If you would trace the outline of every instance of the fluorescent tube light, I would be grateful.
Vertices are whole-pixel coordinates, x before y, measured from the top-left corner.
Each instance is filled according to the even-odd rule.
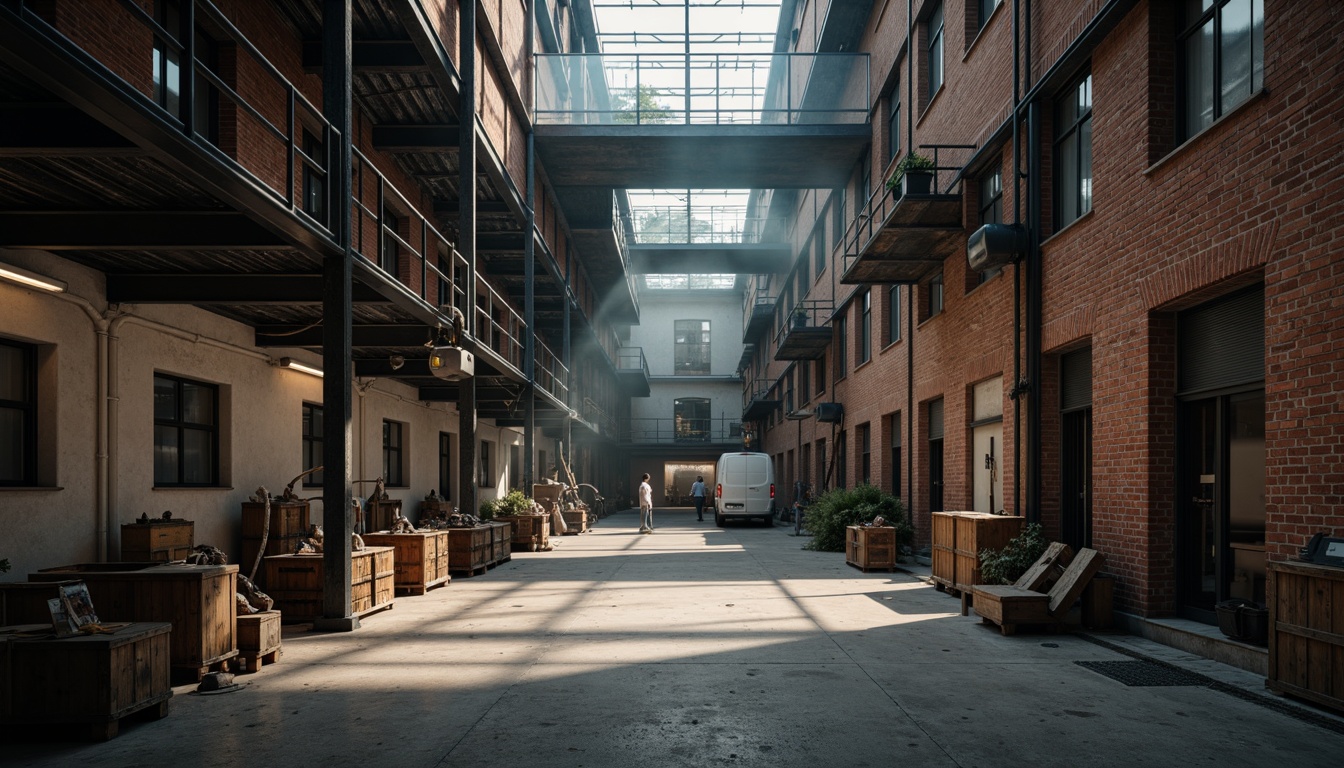
[[[324,375],[321,369],[294,360],[288,357],[279,358],[278,365],[281,367],[287,368],[301,372],[320,378]]]
[[[65,282],[41,275],[13,266],[5,264],[0,264],[0,277],[23,285],[53,292],[63,292],[68,288]]]

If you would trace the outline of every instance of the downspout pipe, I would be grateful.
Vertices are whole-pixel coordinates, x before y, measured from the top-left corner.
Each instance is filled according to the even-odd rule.
[[[524,355],[526,386],[524,409],[523,487],[529,495],[536,477],[534,465],[535,439],[536,348],[535,281],[535,136],[530,119],[526,140],[525,177],[525,238],[524,251],[525,273],[525,322],[527,327]],[[525,59],[530,63],[535,62],[535,0],[527,0],[525,4]],[[536,66],[524,69],[526,74],[535,78]]]
[[[1013,307],[1013,350],[1014,358],[1013,381],[1009,396],[1013,402],[1014,418],[1014,514],[1022,516],[1024,512],[1022,500],[1022,393],[1023,383],[1021,338],[1022,334],[1022,262],[1019,258],[1014,264]],[[1020,122],[1021,88],[1021,32],[1020,28],[1021,0],[1013,0],[1012,17],[1013,57],[1013,82],[1012,161],[1014,222],[1022,223],[1021,186],[1021,139],[1019,126]]]
[[[108,562],[110,532],[109,493],[109,429],[108,420],[109,398],[109,320],[87,300],[80,296],[63,293],[53,295],[81,308],[91,321],[95,334],[95,478],[94,485],[95,507],[94,511],[96,562]]]
[[[1027,501],[1027,522],[1040,523],[1042,496],[1042,437],[1043,403],[1041,388],[1043,362],[1042,358],[1043,296],[1043,260],[1040,247],[1043,218],[1041,107],[1039,100],[1033,100],[1028,107],[1028,229],[1029,235],[1027,303],[1027,375],[1030,386],[1028,393],[1028,451],[1032,459],[1028,468]],[[1027,90],[1032,89],[1031,61],[1032,51],[1031,0],[1025,0],[1024,28],[1026,68],[1025,77]]]

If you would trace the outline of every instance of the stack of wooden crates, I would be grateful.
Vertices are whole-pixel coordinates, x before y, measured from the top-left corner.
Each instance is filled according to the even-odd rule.
[[[294,553],[299,541],[307,537],[310,525],[309,503],[305,501],[291,501],[285,502],[273,500],[271,504],[270,522],[265,551],[266,556]],[[242,557],[239,564],[245,574],[252,571],[260,547],[265,521],[265,507],[263,503],[249,501],[242,504]],[[267,586],[265,571],[258,571],[258,580],[263,587]]]
[[[959,593],[969,593],[974,586],[981,583],[979,552],[985,549],[1000,549],[1021,532],[1024,518],[965,511],[932,513],[932,577],[939,590],[949,590]]]

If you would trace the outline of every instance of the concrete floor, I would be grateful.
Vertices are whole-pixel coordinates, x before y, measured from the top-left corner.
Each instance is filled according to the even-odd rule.
[[[723,531],[684,510],[656,510],[654,535],[637,535],[637,515],[628,511],[606,518],[590,534],[557,538],[553,553],[515,553],[512,562],[421,596],[397,598],[394,609],[368,617],[357,633],[323,634],[287,626],[282,662],[239,680],[244,689],[206,697],[178,687],[166,720],[127,724],[118,738],[100,745],[25,741],[0,749],[0,765],[133,766],[185,760],[192,766],[280,765],[371,766],[864,766],[1095,766],[1178,765],[1339,767],[1344,749],[1344,721],[1306,707],[1308,720],[1210,687],[1128,687],[1072,662],[1132,658],[1078,636],[1004,636],[959,613],[959,603],[908,572],[864,574],[845,565],[842,554],[804,552],[789,528],[734,525]],[[1247,689],[1247,696],[1284,704],[1263,690],[1263,679],[1223,665],[1189,658],[1199,672]],[[1184,657],[1140,638],[1123,637],[1124,648],[1181,663]]]

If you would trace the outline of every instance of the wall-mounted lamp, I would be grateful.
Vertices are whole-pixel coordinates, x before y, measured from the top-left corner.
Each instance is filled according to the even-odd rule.
[[[320,378],[324,375],[322,370],[313,366],[308,365],[288,357],[283,357],[278,360],[277,364],[283,368],[287,368],[311,375]]]
[[[0,277],[26,286],[53,292],[65,292],[68,284],[59,280],[34,273],[24,269],[6,264],[0,264]]]

